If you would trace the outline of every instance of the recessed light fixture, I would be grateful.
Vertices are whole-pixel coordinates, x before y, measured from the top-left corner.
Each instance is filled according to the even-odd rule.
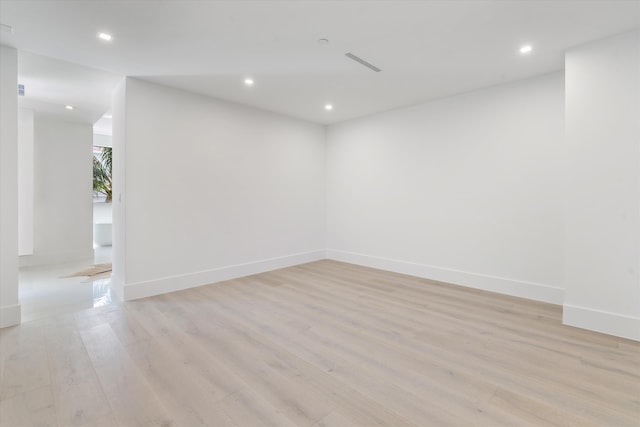
[[[104,41],[111,41],[112,39],[112,35],[107,33],[101,32],[99,32],[96,37]]]
[[[324,106],[325,110],[329,111],[333,110],[333,105],[331,104],[327,104]]]
[[[522,54],[526,54],[530,53],[533,49],[531,45],[523,45],[519,50],[520,53]]]
[[[251,78],[245,78],[244,83],[247,86],[253,86],[254,84],[254,80]]]
[[[74,110],[74,107],[70,105],[66,105],[65,108],[68,110]]]
[[[325,38],[319,38],[317,42],[322,45],[326,45],[329,44],[329,39]]]

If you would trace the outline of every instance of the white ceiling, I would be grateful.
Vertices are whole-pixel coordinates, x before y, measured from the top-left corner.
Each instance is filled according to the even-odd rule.
[[[27,51],[106,71],[114,75],[128,75],[321,123],[331,123],[501,83],[535,76],[563,68],[563,51],[572,46],[640,27],[640,1],[502,1],[144,1],[21,1],[1,0],[0,21],[15,28],[13,34],[1,33],[0,42]],[[382,69],[376,73],[346,58],[345,52],[352,52]],[[113,42],[105,43],[95,37],[98,30],[113,33]],[[525,43],[533,44],[534,51],[524,58],[517,51]],[[241,83],[245,76],[252,76],[257,83],[251,89]],[[327,112],[322,108],[327,101],[334,105],[334,111]],[[327,46],[317,43],[318,38],[329,38]]]
[[[19,98],[19,107],[33,110],[38,114],[45,114],[49,116],[55,116],[64,120],[92,124],[102,117],[111,107],[111,98],[112,90],[123,77],[102,71],[26,52],[20,51],[18,56],[19,84],[25,85],[25,96]],[[102,126],[102,133],[111,132],[106,126]],[[72,111],[65,109],[66,104],[74,107]]]

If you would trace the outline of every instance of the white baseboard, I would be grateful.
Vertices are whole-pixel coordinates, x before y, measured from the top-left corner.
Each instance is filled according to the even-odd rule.
[[[590,330],[634,340],[640,341],[640,318],[588,308],[567,304],[563,304],[563,324]]]
[[[0,307],[0,328],[3,328],[19,324],[21,320],[21,308],[20,304],[9,306],[4,306]]]
[[[337,250],[328,249],[326,258],[335,260],[375,268],[419,277],[478,289],[560,305],[563,303],[564,292],[563,288],[536,283],[450,269],[428,265],[408,262]]]
[[[209,270],[134,283],[126,284],[122,286],[121,296],[117,289],[116,294],[121,300],[128,301],[181,290],[204,285],[251,275],[325,259],[325,250],[319,250],[310,252],[296,254],[253,262],[227,266]]]
[[[88,250],[84,250],[50,253],[35,253],[31,255],[19,256],[19,267],[26,267],[47,265],[60,264],[88,260],[93,261],[95,255],[93,249]]]
[[[124,283],[122,279],[120,277],[114,276],[112,271],[112,273],[110,281],[110,285],[111,289],[115,295],[116,298],[120,301],[125,301],[124,287]]]

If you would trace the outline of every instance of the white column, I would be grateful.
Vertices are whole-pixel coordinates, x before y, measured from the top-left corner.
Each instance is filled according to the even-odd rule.
[[[20,306],[18,296],[18,121],[17,90],[17,53],[15,49],[0,45],[0,237],[0,328],[20,323]]]
[[[567,324],[633,339],[640,340],[640,50],[640,32],[636,31],[572,48],[566,55],[566,140],[567,168],[565,218],[565,273],[566,287],[563,321]]]

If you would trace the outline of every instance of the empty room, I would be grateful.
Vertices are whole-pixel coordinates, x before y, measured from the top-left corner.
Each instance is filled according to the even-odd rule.
[[[399,427],[445,426],[640,426],[640,0],[258,1],[61,1],[0,0],[0,427],[42,426]]]

